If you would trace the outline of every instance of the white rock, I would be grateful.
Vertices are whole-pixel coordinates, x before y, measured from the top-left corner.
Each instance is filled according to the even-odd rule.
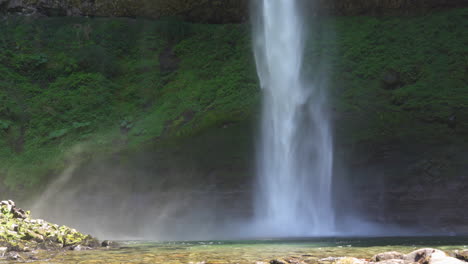
[[[404,257],[405,256],[401,253],[394,251],[389,251],[391,252],[387,252],[376,254],[378,255],[373,256],[371,260],[374,262],[380,262],[386,260],[403,259]]]
[[[412,252],[408,254],[404,257],[405,260],[411,262],[420,262],[425,259],[426,260],[431,264],[466,264],[466,262],[457,259],[452,257],[447,256],[446,253],[440,250],[436,249],[428,248],[423,248],[425,249],[420,249]]]
[[[3,257],[4,257],[6,252],[7,252],[8,248],[6,247],[0,247],[0,256]]]
[[[328,258],[323,258],[318,261],[328,261],[335,262],[341,259],[343,259],[343,257],[326,257]]]
[[[452,257],[447,256],[445,253],[440,251],[441,252],[436,252],[431,255],[431,259],[430,263],[433,264],[466,264],[466,262],[460,260]]]
[[[402,260],[404,259],[388,259],[390,260],[385,260],[377,262],[369,262],[372,264],[408,264],[413,263],[413,262]]]
[[[337,264],[368,264],[368,262],[364,260],[350,257],[344,257],[346,258],[342,258],[335,262]]]

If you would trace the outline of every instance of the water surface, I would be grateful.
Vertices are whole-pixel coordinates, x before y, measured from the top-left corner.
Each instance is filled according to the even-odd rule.
[[[426,247],[438,248],[447,252],[468,247],[468,237],[395,237],[393,238],[329,238],[297,239],[241,241],[203,241],[181,242],[128,241],[121,241],[121,249],[111,249],[84,251],[68,251],[51,254],[45,252],[41,253],[41,259],[49,258],[45,261],[38,261],[33,263],[164,263],[173,264],[204,263],[223,264],[228,263],[251,264],[261,261],[268,263],[271,259],[286,257],[298,257],[309,263],[317,263],[318,259],[332,256],[337,257],[344,256],[362,258],[369,258],[378,253],[393,250],[408,253],[416,249]]]

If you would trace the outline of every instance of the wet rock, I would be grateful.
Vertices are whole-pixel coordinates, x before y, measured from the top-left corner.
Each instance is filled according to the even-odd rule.
[[[387,260],[402,259],[404,259],[404,254],[394,251],[390,251],[392,252],[386,252],[378,254],[372,257],[371,261],[375,262],[379,262]]]
[[[468,262],[468,250],[458,251],[458,250],[454,252],[454,256],[458,259],[462,260],[466,262]]]
[[[108,240],[104,240],[103,242],[102,240],[101,247],[112,248],[117,248],[121,246],[117,243],[118,242]]]
[[[80,251],[93,249],[90,247],[79,245],[75,245],[77,246],[71,246],[69,249],[73,251]]]
[[[281,260],[272,260],[268,263],[273,264],[287,264],[285,261]]]

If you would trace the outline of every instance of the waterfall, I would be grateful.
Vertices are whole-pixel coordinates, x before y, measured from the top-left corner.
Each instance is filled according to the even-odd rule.
[[[315,82],[308,83],[301,77],[305,44],[306,26],[301,16],[298,0],[253,0],[257,6],[253,15],[254,31],[254,50],[259,78],[263,94],[263,106],[261,136],[258,149],[257,184],[255,209],[259,232],[263,235],[274,236],[313,236],[332,235],[334,231],[334,212],[332,202],[332,181],[333,147],[330,124],[326,109],[326,99],[322,85]],[[310,79],[320,79],[318,75]]]

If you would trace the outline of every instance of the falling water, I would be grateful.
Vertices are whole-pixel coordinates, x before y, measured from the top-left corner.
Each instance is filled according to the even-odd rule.
[[[322,85],[317,82],[306,83],[301,77],[305,42],[305,25],[300,14],[298,0],[256,0],[257,7],[254,16],[254,48],[258,73],[263,91],[264,101],[260,144],[258,159],[258,186],[256,204],[257,220],[263,235],[276,236],[309,236],[332,235],[334,231],[334,213],[331,196],[333,152],[329,118],[325,109],[326,102]],[[321,79],[321,76],[307,76],[315,80]]]

